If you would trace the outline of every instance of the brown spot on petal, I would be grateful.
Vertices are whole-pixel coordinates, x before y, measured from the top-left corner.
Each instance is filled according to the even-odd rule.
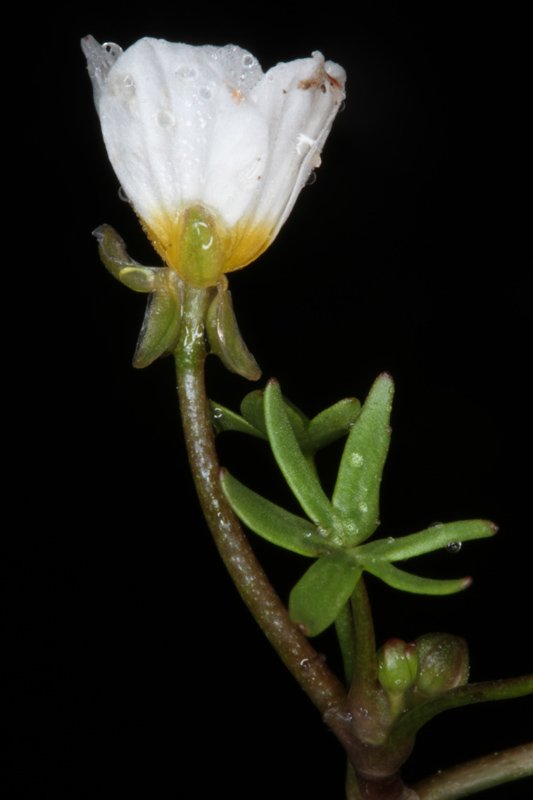
[[[329,81],[330,85],[337,89],[338,89],[342,90],[343,88],[342,84],[335,78],[331,75],[327,73],[326,74],[327,80]]]
[[[232,100],[236,103],[239,104],[245,99],[245,96],[243,92],[237,88],[233,87],[230,87],[230,92]]]
[[[309,79],[301,80],[298,84],[298,88],[303,90],[314,89],[318,88],[320,85],[321,89],[323,85],[322,78],[322,73],[314,77]]]

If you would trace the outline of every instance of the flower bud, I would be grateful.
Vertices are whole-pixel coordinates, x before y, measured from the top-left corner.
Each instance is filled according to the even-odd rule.
[[[431,633],[420,637],[416,641],[419,663],[419,669],[416,681],[416,692],[426,696],[433,696],[466,683],[469,675],[469,660],[467,644],[464,639],[450,634],[442,633]]]
[[[387,692],[394,694],[402,694],[412,686],[416,679],[418,667],[418,657],[416,645],[412,643],[408,643],[396,638],[391,638],[381,647],[377,654],[378,662],[378,678],[381,685]]]

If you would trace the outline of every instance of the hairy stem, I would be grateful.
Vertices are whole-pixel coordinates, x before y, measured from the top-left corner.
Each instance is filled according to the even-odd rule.
[[[184,308],[179,340],[175,353],[179,400],[188,455],[195,484],[201,506],[221,557],[243,600],[275,649],[292,674],[325,718],[330,727],[345,746],[349,745],[349,733],[342,716],[335,711],[344,707],[346,699],[344,688],[303,634],[291,621],[286,609],[260,566],[236,517],[226,501],[219,482],[219,467],[204,380],[205,344],[204,319],[210,296],[209,291],[187,287],[185,291]]]
[[[503,783],[533,775],[533,743],[529,743],[470,761],[443,771],[422,781],[414,787],[420,800],[457,800],[477,793]]]

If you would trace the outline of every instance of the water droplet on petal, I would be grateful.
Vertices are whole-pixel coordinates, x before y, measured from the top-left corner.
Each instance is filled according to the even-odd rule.
[[[163,128],[169,128],[175,126],[175,118],[173,113],[167,109],[160,109],[157,115],[157,121],[159,125]]]
[[[195,78],[197,74],[196,68],[186,65],[181,65],[175,72],[176,76],[183,79],[187,80],[191,80]]]
[[[316,174],[313,170],[309,175],[306,181],[305,186],[309,186],[314,184],[316,182],[317,178]]]
[[[104,49],[110,56],[116,60],[123,52],[123,49],[118,44],[111,42],[106,42],[102,44],[102,49]]]
[[[118,191],[118,195],[121,200],[128,203],[130,202],[129,199],[122,186],[119,186]]]
[[[243,56],[242,61],[243,66],[247,68],[251,68],[254,65],[255,61],[254,57],[250,54],[249,55],[248,53]]]
[[[451,542],[446,545],[446,550],[449,552],[454,554],[459,552],[462,548],[462,542],[458,541],[456,542]]]
[[[211,99],[212,97],[212,92],[210,88],[206,86],[202,86],[199,90],[198,94],[201,99],[206,101]]]

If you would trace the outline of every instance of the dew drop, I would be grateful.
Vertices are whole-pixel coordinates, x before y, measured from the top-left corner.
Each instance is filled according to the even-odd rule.
[[[350,461],[351,465],[355,467],[359,467],[363,465],[364,460],[363,456],[359,453],[356,452],[351,455]]]
[[[203,100],[210,100],[212,96],[212,92],[209,88],[209,87],[204,86],[200,88],[198,93],[200,98]]]
[[[242,59],[242,63],[244,67],[249,68],[250,68],[254,65],[255,61],[254,57],[250,54],[245,54]]]
[[[306,181],[305,186],[309,186],[314,184],[315,183],[317,179],[317,175],[313,170],[309,175]]]
[[[110,56],[116,60],[123,52],[123,49],[118,44],[111,42],[106,42],[102,44],[102,49],[106,51]]]
[[[181,65],[175,72],[176,76],[183,79],[187,80],[191,80],[195,78],[197,74],[197,72],[195,68],[185,65]]]
[[[172,112],[167,109],[160,109],[157,114],[156,118],[159,125],[163,128],[169,128],[175,126],[175,118]]]
[[[462,542],[458,541],[456,542],[451,542],[446,545],[446,550],[449,552],[454,554],[459,552],[462,548]]]
[[[387,540],[387,544],[391,545],[393,544],[395,540],[394,537],[390,536],[391,537],[387,537],[386,542]]]
[[[220,419],[223,417],[223,413],[221,409],[219,408],[214,408],[212,414],[213,418],[216,419]]]
[[[118,195],[120,199],[124,202],[128,203],[130,202],[128,197],[122,186],[119,186],[118,191]]]
[[[338,111],[340,113],[344,111],[346,106],[346,102],[344,100],[342,101],[341,102]]]

